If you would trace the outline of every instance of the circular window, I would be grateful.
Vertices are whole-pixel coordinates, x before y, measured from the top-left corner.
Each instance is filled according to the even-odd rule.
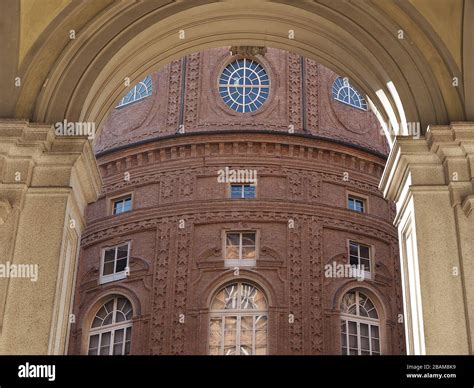
[[[264,68],[258,63],[250,59],[243,58],[230,63],[223,71],[219,80],[219,93],[226,104],[235,111],[242,113],[253,112],[259,109],[267,99],[269,94],[269,89],[270,83],[269,78]]]

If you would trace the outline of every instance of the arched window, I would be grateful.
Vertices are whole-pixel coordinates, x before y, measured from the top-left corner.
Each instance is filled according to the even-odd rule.
[[[131,338],[132,320],[133,311],[132,306],[129,300],[123,297],[115,297],[103,305],[98,311],[92,323],[89,336],[89,355],[125,355],[130,354]]]
[[[264,68],[258,63],[251,59],[242,58],[230,63],[223,71],[219,80],[219,92],[225,103],[232,109],[240,113],[253,112],[260,108],[267,99],[269,94],[270,80]]]
[[[150,74],[141,81],[130,90],[120,101],[116,108],[118,108],[140,100],[152,94],[152,80]]]
[[[347,355],[373,355],[380,354],[380,334],[379,317],[376,309],[372,301],[363,293],[359,291],[350,291],[344,295],[341,304],[341,340],[342,354]]]
[[[334,82],[332,88],[332,94],[334,99],[343,103],[362,110],[367,110],[367,103],[363,96],[353,87],[348,82],[347,78],[338,77]]]
[[[250,284],[238,282],[228,285],[221,289],[216,295],[211,305],[210,318],[209,343],[209,353],[212,355],[265,355],[267,351],[267,326],[268,316],[266,299],[262,291]]]

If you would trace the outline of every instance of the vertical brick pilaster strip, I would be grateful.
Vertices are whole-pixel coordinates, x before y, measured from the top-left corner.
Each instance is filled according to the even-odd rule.
[[[294,219],[294,228],[288,228],[288,254],[289,276],[289,304],[290,313],[294,315],[294,322],[289,324],[290,338],[290,352],[293,354],[303,354],[303,302],[302,291],[303,287],[301,233],[301,220],[295,217]]]

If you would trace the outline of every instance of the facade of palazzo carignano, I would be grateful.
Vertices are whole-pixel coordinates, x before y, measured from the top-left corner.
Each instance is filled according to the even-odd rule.
[[[226,47],[193,53],[170,63],[135,86],[110,114],[94,148],[104,185],[98,201],[86,207],[86,227],[81,242],[73,312],[77,320],[70,333],[69,354],[220,354],[278,355],[287,354],[404,354],[404,327],[398,318],[403,312],[394,203],[383,198],[378,186],[389,150],[385,135],[362,94],[345,79],[312,60],[283,50],[259,47]]]
[[[474,0],[3,0],[0,15],[0,353],[0,388],[32,384],[137,385],[137,375],[156,384],[189,376],[209,377],[216,383],[272,384],[271,379],[290,378],[292,387],[320,381],[367,387],[389,381],[398,386],[474,386],[471,368],[474,339]]]

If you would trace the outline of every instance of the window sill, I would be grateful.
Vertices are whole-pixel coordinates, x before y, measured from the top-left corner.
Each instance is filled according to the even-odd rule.
[[[131,212],[133,209],[129,209],[131,210],[124,211],[117,213],[113,213],[110,215],[114,216],[117,216],[127,213]]]
[[[227,267],[255,267],[256,265],[256,259],[242,259],[244,260],[238,259],[224,259],[226,268]]]
[[[99,284],[103,284],[112,282],[125,279],[126,277],[127,279],[127,275],[125,271],[124,271],[122,272],[121,272],[109,275],[101,276],[99,280]]]

